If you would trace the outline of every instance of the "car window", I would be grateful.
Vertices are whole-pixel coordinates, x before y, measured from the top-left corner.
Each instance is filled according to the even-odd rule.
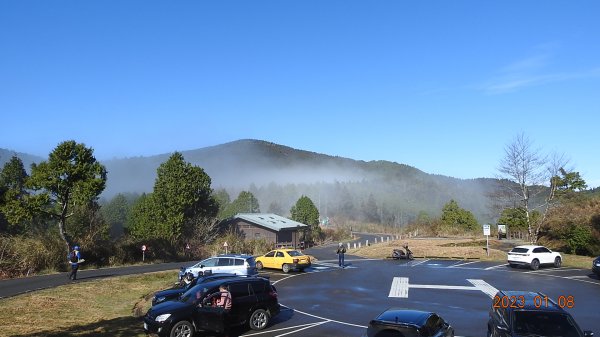
[[[539,253],[543,252],[541,248],[534,248],[533,251],[533,253]]]
[[[304,256],[304,254],[298,251],[292,250],[294,251],[288,251],[288,254],[293,257],[298,256]]]
[[[265,257],[273,257],[275,255],[275,251],[270,251],[269,253],[265,254]]]
[[[244,260],[242,259],[234,259],[234,262],[236,266],[243,265],[244,265]]]
[[[215,258],[211,258],[204,260],[197,264],[197,267],[201,267],[199,266],[202,265],[206,267],[212,267],[216,266],[217,259]]]
[[[527,253],[529,249],[525,248],[516,247],[512,249],[511,252],[518,253]]]
[[[233,265],[233,259],[229,258],[219,258],[218,261],[218,266],[229,266]]]
[[[228,288],[231,294],[232,298],[237,298],[247,296],[249,295],[249,286],[247,282],[239,282],[237,283],[233,283],[228,285]]]
[[[552,252],[548,249],[544,247],[540,247],[539,250],[539,252],[544,253],[549,253]]]
[[[252,281],[251,283],[250,281],[250,286],[253,293],[258,294],[264,293],[266,288],[266,282],[258,281]]]
[[[514,324],[513,328],[516,333],[524,335],[526,334],[547,336],[551,335],[556,336],[580,336],[580,334],[573,319],[568,315],[563,313],[551,312],[529,311],[514,311]]]
[[[442,322],[439,316],[435,315],[431,315],[428,319],[425,324],[424,331],[426,336],[433,336],[437,331],[441,329],[442,325]]]
[[[277,252],[276,255],[276,257],[284,257],[284,256],[283,252]]]

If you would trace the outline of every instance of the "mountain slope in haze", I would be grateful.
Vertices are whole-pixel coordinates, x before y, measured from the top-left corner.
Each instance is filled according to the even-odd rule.
[[[390,222],[404,224],[416,218],[419,213],[425,212],[431,216],[439,214],[445,203],[452,199],[456,200],[460,206],[473,212],[481,222],[490,219],[487,197],[496,186],[498,180],[485,178],[466,180],[425,173],[411,166],[387,161],[361,161],[311,152],[259,140],[239,140],[230,143],[188,151],[181,151],[186,161],[203,168],[211,178],[213,189],[225,188],[233,200],[241,190],[249,190],[258,198],[262,211],[266,211],[274,204],[286,213],[301,195],[308,195],[319,208],[323,216],[343,215],[360,220]],[[158,166],[167,160],[170,154],[161,154],[156,156],[115,159],[101,162],[106,166],[108,173],[107,187],[101,197],[110,198],[119,193],[140,193],[152,191]]]

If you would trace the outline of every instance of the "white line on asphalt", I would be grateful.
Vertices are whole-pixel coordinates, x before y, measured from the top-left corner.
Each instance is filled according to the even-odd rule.
[[[366,329],[368,327],[366,326],[356,324],[339,321],[325,318],[323,317],[312,314],[307,313],[299,310],[288,307],[282,304],[280,305],[287,308],[288,308],[297,312],[305,315],[323,320],[340,324],[345,325],[362,328]]]
[[[442,285],[409,284],[409,278],[405,277],[394,277],[388,297],[399,298],[408,298],[408,292],[409,288],[422,289],[431,289],[454,290],[479,290],[493,298],[498,291],[498,290],[483,280],[475,279],[466,279],[474,286],[464,286]]]
[[[412,264],[411,262],[410,266],[412,267],[425,263],[431,260],[427,259],[422,261],[421,261],[417,263]]]
[[[479,261],[470,261],[472,262],[461,263],[449,266],[449,268],[454,268],[460,266],[462,266],[474,263],[481,262]]]
[[[506,267],[509,265],[507,264],[503,264],[499,265],[493,266],[485,268],[483,269],[485,270],[489,270],[501,267]]]
[[[291,334],[304,330],[318,326],[322,324],[330,322],[327,320],[325,321],[316,323],[310,326],[309,326],[285,333],[276,336],[274,337],[279,337]]]
[[[246,337],[259,335],[268,333],[282,331],[299,328],[309,326],[313,326],[317,323],[306,323],[308,324],[304,324],[293,326],[277,329],[272,330],[264,331],[253,333],[241,335],[242,337]],[[316,322],[319,323],[321,322]]]

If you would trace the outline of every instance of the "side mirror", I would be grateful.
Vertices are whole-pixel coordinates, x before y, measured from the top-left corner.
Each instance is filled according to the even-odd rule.
[[[508,327],[502,324],[498,325],[497,324],[496,328],[501,331],[505,332],[509,332],[509,331]]]
[[[594,335],[593,331],[586,330],[585,332],[584,330],[584,337],[593,337]]]

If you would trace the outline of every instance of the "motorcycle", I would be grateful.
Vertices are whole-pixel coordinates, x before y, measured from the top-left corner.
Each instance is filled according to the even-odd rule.
[[[408,248],[408,245],[403,245],[404,250],[400,249],[394,249],[392,253],[392,258],[397,260],[401,259],[405,259],[412,260],[414,259],[412,251]]]

